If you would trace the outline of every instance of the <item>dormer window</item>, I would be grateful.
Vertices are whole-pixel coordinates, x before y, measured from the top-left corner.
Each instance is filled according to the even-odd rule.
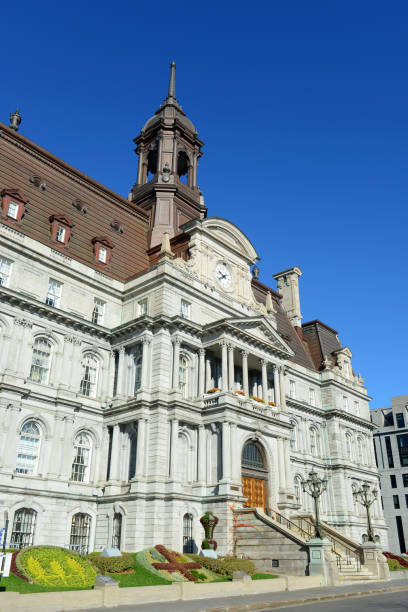
[[[92,243],[94,248],[94,257],[96,262],[103,265],[107,265],[110,261],[111,253],[113,246],[112,242],[106,237],[96,237],[92,239]]]
[[[49,219],[51,226],[50,228],[51,232],[51,239],[56,242],[60,243],[66,246],[70,240],[71,234],[71,228],[73,227],[73,223],[71,221],[68,217],[56,215],[52,215]]]
[[[0,195],[2,199],[2,216],[15,221],[20,222],[25,212],[28,201],[23,194],[16,189],[4,189]]]

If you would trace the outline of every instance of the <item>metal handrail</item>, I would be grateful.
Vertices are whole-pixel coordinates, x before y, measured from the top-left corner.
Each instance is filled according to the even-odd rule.
[[[285,527],[289,530],[297,533],[301,535],[303,539],[308,540],[311,534],[309,533],[294,522],[282,515],[272,508],[266,507],[265,512],[269,517]]]

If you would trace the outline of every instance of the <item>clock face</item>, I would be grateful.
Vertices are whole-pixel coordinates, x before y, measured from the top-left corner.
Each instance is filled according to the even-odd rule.
[[[227,266],[223,263],[219,263],[216,267],[215,272],[216,279],[223,289],[227,289],[230,287],[232,279],[231,274]]]

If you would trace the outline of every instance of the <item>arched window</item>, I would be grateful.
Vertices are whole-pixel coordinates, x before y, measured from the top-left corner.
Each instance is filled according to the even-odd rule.
[[[92,445],[90,436],[85,432],[79,432],[74,441],[74,456],[71,474],[71,480],[79,482],[87,482],[89,479],[89,470],[91,458],[91,451]]]
[[[183,553],[194,553],[194,541],[192,535],[193,522],[193,518],[192,514],[186,513],[183,518]]]
[[[90,537],[91,521],[92,520],[90,515],[83,513],[78,513],[72,516],[70,539],[70,549],[74,550],[82,555],[88,554],[89,550]]]
[[[364,443],[363,439],[359,437],[357,440],[357,460],[359,465],[364,465],[365,462],[364,457]]]
[[[190,440],[188,435],[184,432],[180,432],[178,439],[178,474],[180,479],[182,483],[186,484],[191,482],[192,462],[190,447]]]
[[[297,425],[296,421],[291,420],[291,425],[294,427],[291,429],[290,436],[290,449],[292,450],[296,450],[297,448]]]
[[[130,480],[135,477],[136,471],[137,446],[137,434],[133,432],[130,436],[129,445],[130,443],[129,454],[129,462],[128,479]]]
[[[302,496],[302,485],[300,476],[295,476],[293,482],[296,505],[297,504],[301,506],[303,505]]]
[[[22,508],[15,512],[11,537],[10,542],[10,547],[20,549],[32,545],[34,536],[36,519],[36,513],[34,510],[27,508]]]
[[[141,388],[142,378],[142,348],[139,344],[135,353],[134,359],[135,373],[135,377],[134,394],[136,395],[137,391]]]
[[[352,460],[352,442],[351,435],[348,433],[347,432],[345,437],[346,445],[346,457],[348,460]]]
[[[80,386],[80,393],[86,396],[91,397],[96,397],[98,377],[99,363],[98,359],[90,354],[85,354],[82,364],[82,374]]]
[[[117,549],[120,550],[121,544],[122,522],[122,517],[121,513],[115,513],[113,519],[112,543],[112,547]]]
[[[41,431],[39,427],[35,421],[31,420],[24,424],[20,432],[18,447],[17,451],[16,472],[26,474],[31,474],[35,473],[37,469],[40,445]]]
[[[310,451],[311,455],[316,456],[317,456],[317,433],[315,429],[311,427],[309,432],[310,438]]]
[[[178,153],[177,166],[177,173],[180,179],[187,184],[189,183],[189,173],[190,163],[188,155],[185,151],[181,151]]]
[[[253,442],[248,442],[245,446],[243,450],[242,459],[242,466],[252,469],[265,469],[265,464],[262,452],[257,444]]]
[[[189,362],[186,356],[180,356],[179,367],[179,388],[184,398],[188,397],[188,386],[189,382],[188,378],[189,370]]]
[[[35,340],[33,348],[31,368],[29,377],[31,381],[43,384],[48,384],[49,376],[51,353],[51,343],[44,338],[40,337]]]

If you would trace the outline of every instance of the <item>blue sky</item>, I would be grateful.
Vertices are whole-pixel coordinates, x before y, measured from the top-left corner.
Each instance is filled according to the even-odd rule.
[[[24,2],[4,7],[2,37],[0,120],[8,123],[8,114],[18,106],[23,116],[21,133],[126,197],[136,177],[137,162],[132,141],[147,118],[154,113],[166,95],[169,61],[177,62],[176,94],[206,144],[199,168],[199,181],[210,215],[223,216],[240,226],[253,242],[260,255],[260,280],[274,286],[272,274],[295,264],[302,268],[301,301],[304,322],[317,318],[339,330],[340,340],[352,350],[354,368],[365,377],[373,408],[389,405],[391,396],[408,393],[406,305],[408,300],[406,261],[407,204],[407,100],[408,4],[401,1],[298,0],[194,3],[100,1],[74,2]]]

